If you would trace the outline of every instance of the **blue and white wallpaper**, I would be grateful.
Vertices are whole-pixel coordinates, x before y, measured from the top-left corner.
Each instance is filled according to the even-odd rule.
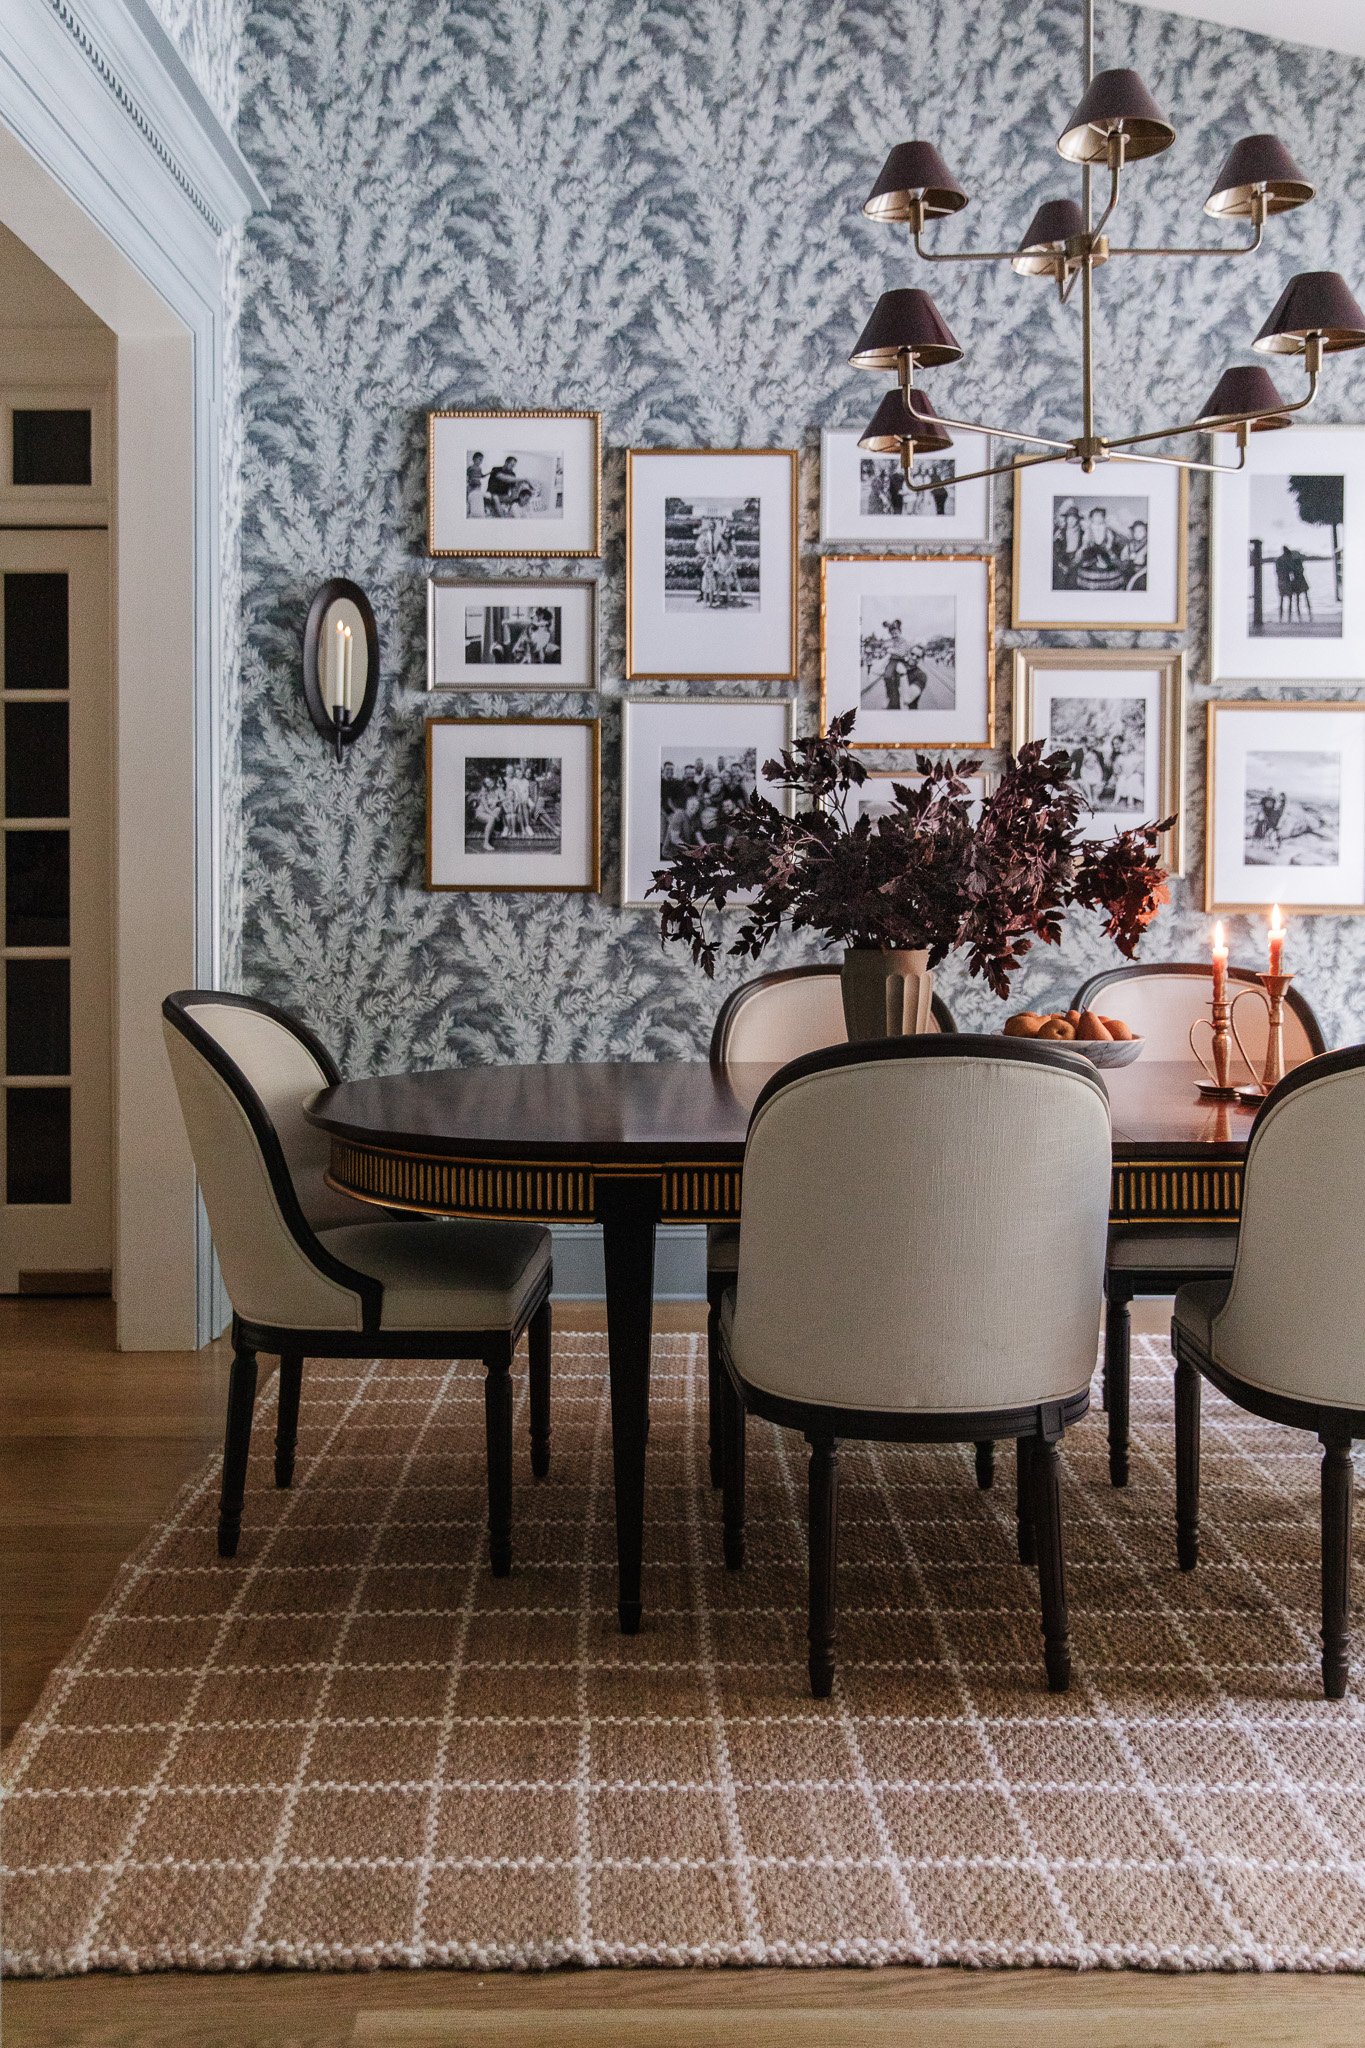
[[[354,1072],[460,1061],[702,1057],[722,991],[660,945],[653,915],[616,908],[618,699],[623,671],[623,450],[633,444],[800,446],[803,452],[801,714],[815,721],[818,439],[821,424],[862,424],[883,387],[845,362],[876,295],[896,283],[929,285],[968,355],[927,380],[934,401],[963,415],[1070,430],[1079,410],[1078,309],[1002,265],[933,270],[917,262],[903,230],[868,223],[859,206],[890,143],[914,134],[935,138],[973,200],[964,216],[933,232],[940,245],[1011,246],[1039,201],[1076,189],[1052,145],[1081,89],[1077,0],[498,0],[249,0],[242,30],[238,136],[274,204],[250,223],[242,255],[243,985],[303,1013]],[[601,667],[605,773],[603,896],[427,895],[423,889],[423,722],[430,710],[581,712],[592,700],[543,696],[427,698],[424,663],[424,414],[439,406],[601,408],[607,449]],[[1172,150],[1130,174],[1119,223],[1125,242],[1218,240],[1200,205],[1233,139],[1272,129],[1319,183],[1316,203],[1268,228],[1264,253],[1238,263],[1113,263],[1097,282],[1101,428],[1121,432],[1185,414],[1251,339],[1292,272],[1330,266],[1365,290],[1365,67],[1344,57],[1100,0],[1097,65],[1134,64],[1179,130]],[[338,768],[306,719],[299,680],[302,622],[318,582],[341,573],[373,595],[385,674],[378,716]],[[1148,943],[1168,958],[1202,955],[1202,729],[1206,682],[1207,492],[1192,489],[1188,810],[1190,871]],[[1332,1040],[1365,1037],[1365,919],[1317,918],[1293,923],[1293,963]],[[1015,993],[1033,1005],[1062,999],[1112,951],[1077,920],[1060,951],[1038,949]],[[1365,420],[1365,358],[1333,361],[1318,418]],[[999,1006],[949,965],[939,984],[962,1022],[995,1021]],[[162,0],[191,50],[214,42],[212,0]],[[1264,927],[1233,921],[1233,960],[1259,961]],[[1008,618],[1009,505],[997,502],[1001,611]],[[1008,647],[1032,637],[1002,632],[998,736],[1008,734]],[[582,573],[587,565],[546,562],[531,573]]]

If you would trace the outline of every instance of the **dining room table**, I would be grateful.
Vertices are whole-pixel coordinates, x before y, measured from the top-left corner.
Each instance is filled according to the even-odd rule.
[[[311,1097],[305,1115],[330,1137],[329,1181],[338,1190],[385,1210],[437,1217],[482,1217],[601,1227],[604,1256],[620,1628],[630,1635],[640,1624],[656,1226],[661,1222],[703,1225],[740,1219],[745,1141],[750,1112],[774,1066],[623,1062],[488,1066],[433,1070],[342,1082]],[[1201,1097],[1197,1064],[1138,1061],[1101,1074],[1110,1099],[1112,1131],[1111,1221],[1160,1229],[1240,1218],[1243,1163],[1256,1106]]]

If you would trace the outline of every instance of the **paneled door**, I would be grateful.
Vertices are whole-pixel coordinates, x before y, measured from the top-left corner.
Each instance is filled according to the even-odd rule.
[[[111,738],[108,534],[101,530],[0,530],[0,703],[3,707],[4,983],[2,1007],[4,1116],[0,1123],[0,1292],[99,1291],[111,1268]]]

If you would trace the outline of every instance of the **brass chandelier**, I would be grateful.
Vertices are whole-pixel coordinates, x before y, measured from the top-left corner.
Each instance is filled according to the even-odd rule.
[[[1167,149],[1176,137],[1136,72],[1120,68],[1094,75],[1094,0],[1082,0],[1085,92],[1055,146],[1064,159],[1081,167],[1081,199],[1052,199],[1040,207],[1015,250],[946,252],[926,249],[921,239],[928,222],[959,212],[969,200],[932,143],[914,140],[894,146],[862,211],[872,219],[909,225],[917,254],[928,263],[1008,262],[1019,275],[1053,279],[1064,304],[1081,285],[1082,430],[1067,440],[939,414],[915,382],[915,371],[958,361],[964,354],[928,292],[908,287],[883,293],[850,359],[851,365],[898,375],[858,444],[870,451],[899,454],[908,487],[919,492],[935,486],[911,479],[913,458],[950,448],[952,428],[1042,449],[957,479],[996,476],[1043,464],[1076,463],[1087,474],[1103,462],[1154,463],[1181,468],[1230,471],[1244,467],[1249,433],[1287,427],[1316,397],[1324,355],[1365,346],[1365,316],[1338,272],[1304,272],[1291,279],[1251,346],[1265,355],[1302,357],[1309,388],[1297,402],[1285,403],[1266,369],[1256,366],[1227,368],[1195,419],[1119,438],[1096,432],[1093,321],[1095,271],[1115,257],[1236,257],[1259,249],[1267,219],[1309,202],[1315,193],[1276,136],[1258,134],[1235,143],[1203,208],[1213,219],[1251,223],[1251,239],[1239,244],[1187,248],[1114,246],[1104,232],[1117,208],[1125,167]],[[1229,464],[1137,451],[1153,441],[1206,432],[1236,433],[1237,462]],[[1108,170],[1109,198],[1098,220],[1093,220],[1092,172]]]

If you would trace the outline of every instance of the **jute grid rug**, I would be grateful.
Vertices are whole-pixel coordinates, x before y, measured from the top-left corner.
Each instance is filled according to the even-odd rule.
[[[7,1754],[5,1967],[26,1974],[161,1968],[889,1963],[1348,1970],[1365,1967],[1365,1710],[1321,1700],[1317,1666],[1316,1446],[1206,1396],[1204,1563],[1189,1577],[1174,1568],[1170,1357],[1155,1340],[1135,1339],[1135,1483],[1110,1490],[1099,1413],[1066,1440],[1064,1487],[1076,1673],[1069,1697],[1044,1690],[1034,1580],[1015,1562],[1011,1456],[991,1494],[974,1490],[970,1449],[850,1447],[845,1457],[840,1675],[832,1701],[811,1701],[804,1672],[804,1444],[761,1425],[751,1426],[750,1565],[735,1577],[720,1565],[719,1504],[705,1480],[704,1360],[700,1338],[657,1339],[642,1635],[617,1633],[605,1339],[570,1335],[557,1340],[553,1472],[538,1486],[519,1457],[513,1577],[498,1583],[485,1568],[480,1374],[440,1363],[320,1364],[307,1375],[297,1485],[272,1489],[268,1392],[262,1398],[240,1558],[214,1557],[215,1464],[132,1561]]]

